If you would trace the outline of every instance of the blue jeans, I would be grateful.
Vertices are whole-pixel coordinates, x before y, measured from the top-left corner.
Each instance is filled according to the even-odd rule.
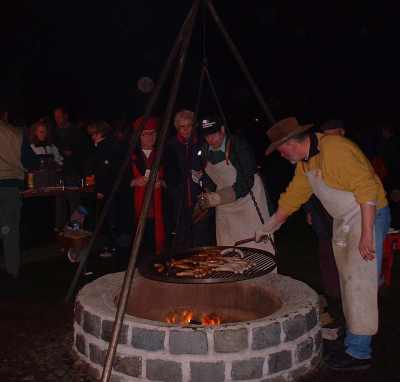
[[[377,267],[379,282],[379,286],[383,284],[382,266],[383,258],[383,247],[384,239],[390,227],[391,219],[390,214],[390,210],[388,206],[385,207],[378,210],[375,219],[375,235],[376,251]]]
[[[383,252],[383,243],[390,226],[390,212],[389,207],[385,207],[378,210],[375,219],[375,241],[376,245],[377,273],[380,278],[382,268]],[[356,335],[347,330],[345,341],[346,352],[355,358],[362,359],[367,359],[371,357],[372,348],[371,347],[372,336],[366,335]],[[381,285],[381,279],[379,279],[379,285]]]

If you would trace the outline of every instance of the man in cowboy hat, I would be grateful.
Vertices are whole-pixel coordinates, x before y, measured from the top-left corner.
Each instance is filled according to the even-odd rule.
[[[233,246],[237,241],[254,236],[254,231],[262,227],[260,214],[265,222],[269,219],[269,215],[264,187],[261,179],[257,172],[257,168],[253,153],[247,143],[238,137],[227,134],[225,127],[218,117],[211,116],[202,120],[199,129],[207,144],[202,151],[205,158],[204,172],[206,176],[202,179],[209,192],[203,194],[200,200],[200,205],[203,209],[216,207],[216,232],[217,244],[221,246]],[[245,246],[257,248],[274,253],[271,242],[266,243],[252,241]]]
[[[384,232],[382,228],[390,217],[384,190],[371,165],[358,147],[351,141],[339,135],[326,135],[308,132],[312,124],[301,126],[295,118],[291,117],[277,122],[267,133],[271,143],[266,152],[266,156],[276,150],[286,159],[296,164],[295,174],[286,191],[280,197],[278,210],[262,228],[256,232],[256,240],[261,240],[264,235],[273,233],[285,222],[289,215],[296,211],[314,194],[333,218],[333,236],[332,243],[339,274],[343,307],[347,328],[344,350],[332,355],[327,360],[328,366],[333,369],[342,370],[367,369],[371,364],[371,336],[377,333],[378,325],[378,315],[377,294],[379,265],[382,254]]]

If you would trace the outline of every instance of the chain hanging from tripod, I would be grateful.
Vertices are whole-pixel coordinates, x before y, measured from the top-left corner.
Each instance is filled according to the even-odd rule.
[[[197,119],[200,108],[202,93],[204,89],[204,80],[206,79],[210,90],[217,107],[219,115],[223,122],[225,129],[229,136],[231,136],[231,132],[219,97],[218,96],[215,86],[208,67],[208,61],[206,49],[206,1],[203,2],[202,17],[202,64],[199,85],[198,95],[195,112],[195,121]],[[246,182],[247,190],[250,195],[258,216],[262,224],[265,222],[253,192],[252,188],[249,183],[246,177]],[[237,169],[238,173],[242,176],[245,174],[238,153],[234,144],[233,148],[237,157],[238,168]]]

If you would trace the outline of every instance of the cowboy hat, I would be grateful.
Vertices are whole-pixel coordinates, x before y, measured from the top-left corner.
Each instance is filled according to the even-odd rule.
[[[311,128],[313,124],[300,125],[295,117],[289,117],[279,121],[272,126],[267,132],[268,137],[271,142],[266,151],[265,154],[267,156],[272,153],[275,149],[292,137],[305,131]]]

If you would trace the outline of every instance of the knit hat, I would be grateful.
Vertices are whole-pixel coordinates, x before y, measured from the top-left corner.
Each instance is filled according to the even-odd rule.
[[[146,130],[157,130],[159,126],[159,119],[155,117],[149,117],[146,122],[145,127],[144,125],[143,131]],[[144,118],[144,116],[142,116],[138,118],[133,122],[133,126],[134,130],[136,130],[140,128],[143,122]]]

